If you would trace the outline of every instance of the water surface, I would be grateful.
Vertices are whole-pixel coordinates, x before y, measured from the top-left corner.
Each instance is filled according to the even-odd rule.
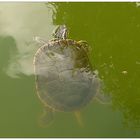
[[[139,80],[140,74],[140,49],[139,45],[140,27],[140,10],[139,3],[81,3],[71,3],[66,2],[62,3],[0,3],[0,77],[1,81],[0,96],[0,108],[1,112],[0,119],[0,137],[140,137],[140,84]],[[54,28],[61,24],[66,24],[70,31],[69,37],[78,40],[86,40],[93,49],[91,61],[95,69],[97,69],[99,73],[99,77],[103,80],[105,88],[104,92],[112,97],[112,104],[110,105],[101,104],[96,101],[94,101],[81,111],[84,124],[83,129],[79,126],[73,113],[56,113],[54,122],[48,128],[43,128],[38,125],[38,119],[42,112],[43,107],[36,94],[33,66],[32,61],[35,53],[38,48],[32,39],[36,36],[40,36],[48,40],[52,38],[51,35]]]

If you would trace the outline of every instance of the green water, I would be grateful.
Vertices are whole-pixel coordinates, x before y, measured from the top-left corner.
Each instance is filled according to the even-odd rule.
[[[140,66],[140,7],[134,3],[76,3],[68,3],[0,3],[0,84],[0,133],[0,137],[140,137]],[[38,123],[39,117],[42,112],[43,106],[37,96],[36,93],[32,62],[34,54],[38,48],[33,41],[33,37],[38,36],[44,37],[47,40],[51,39],[51,34],[53,29],[59,24],[66,24],[70,31],[69,37],[78,40],[86,40],[93,49],[91,61],[95,69],[99,70],[99,77],[103,80],[105,87],[105,92],[112,97],[112,104],[108,105],[94,101],[81,111],[84,127],[80,127],[73,113],[56,113],[54,121],[49,127],[45,128],[40,127]]]

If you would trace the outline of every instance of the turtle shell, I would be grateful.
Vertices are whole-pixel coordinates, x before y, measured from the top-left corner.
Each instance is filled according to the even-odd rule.
[[[61,111],[75,111],[85,106],[96,95],[97,91],[99,88],[99,82],[98,80],[95,76],[92,71],[92,67],[90,64],[88,56],[88,47],[89,46],[83,45],[73,40],[67,39],[63,40],[61,39],[62,40],[57,40],[51,41],[38,49],[34,57],[34,66],[36,79],[36,83],[37,93],[40,99],[44,104],[46,106],[53,108],[54,110]]]

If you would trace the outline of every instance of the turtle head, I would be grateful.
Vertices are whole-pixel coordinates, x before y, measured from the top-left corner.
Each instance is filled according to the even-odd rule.
[[[68,36],[68,30],[66,26],[67,25],[59,25],[55,30],[53,34],[53,37],[59,39],[66,39]]]

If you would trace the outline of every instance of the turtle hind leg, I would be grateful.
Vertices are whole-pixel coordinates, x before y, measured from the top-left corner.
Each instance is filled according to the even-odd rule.
[[[106,104],[111,105],[112,101],[111,102],[111,97],[108,96],[100,93],[98,93],[94,99],[96,99],[99,103],[104,104]]]
[[[74,114],[77,120],[79,125],[83,128],[84,126],[84,124],[82,120],[81,113],[80,111],[75,111]]]
[[[40,127],[47,127],[51,125],[54,119],[54,114],[52,109],[47,107],[45,107],[42,114],[40,115],[39,120],[38,122]]]
[[[97,77],[94,77],[92,81],[91,92],[95,94],[93,98],[93,100],[97,100],[98,102],[102,104],[106,104],[111,105],[112,101],[111,96],[110,95],[106,93],[105,88],[105,86],[102,80]]]

